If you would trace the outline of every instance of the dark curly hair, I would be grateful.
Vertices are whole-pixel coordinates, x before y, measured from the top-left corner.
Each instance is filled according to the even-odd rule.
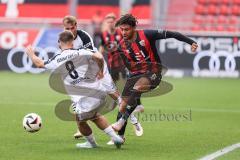
[[[125,14],[124,16],[123,14],[119,20],[118,19],[115,25],[117,27],[124,24],[131,25],[129,26],[136,27],[138,23],[138,22],[136,18],[137,17],[135,17],[131,14]]]

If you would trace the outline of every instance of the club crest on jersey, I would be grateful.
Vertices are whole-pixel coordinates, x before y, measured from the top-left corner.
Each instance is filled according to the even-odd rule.
[[[143,40],[142,39],[139,43],[140,45],[144,47],[145,45],[145,41]]]
[[[153,75],[149,78],[152,80],[154,80],[158,77],[157,76],[156,74],[151,74]]]

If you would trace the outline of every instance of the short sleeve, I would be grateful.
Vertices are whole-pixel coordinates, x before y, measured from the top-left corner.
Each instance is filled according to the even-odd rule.
[[[49,70],[53,70],[57,68],[58,66],[58,64],[56,60],[56,56],[57,57],[61,54],[57,54],[57,55],[50,59],[44,62],[44,65],[45,69]]]
[[[83,47],[86,48],[90,49],[91,50],[97,51],[97,49],[94,45],[93,41],[90,35],[86,32],[82,30],[79,30],[79,35],[83,42]]]

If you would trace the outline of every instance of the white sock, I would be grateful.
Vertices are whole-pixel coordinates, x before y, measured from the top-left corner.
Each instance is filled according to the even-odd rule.
[[[133,124],[139,123],[138,122],[138,120],[134,114],[132,113],[129,118],[130,118],[130,122]]]
[[[121,96],[120,95],[117,99],[118,106],[120,104],[122,100]]]
[[[115,132],[111,126],[109,126],[103,130],[104,132],[114,140],[118,140],[120,138]]]
[[[123,117],[119,119],[116,123],[120,124],[122,127],[125,123],[126,121]]]
[[[142,112],[142,111],[144,108],[144,106],[142,105],[138,105],[132,113],[132,114],[140,112]]]
[[[90,144],[95,145],[96,145],[96,143],[95,139],[93,135],[93,133],[88,136],[85,136],[86,139]]]

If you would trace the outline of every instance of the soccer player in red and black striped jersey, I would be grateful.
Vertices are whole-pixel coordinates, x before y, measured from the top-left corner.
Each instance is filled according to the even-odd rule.
[[[125,66],[123,62],[119,52],[117,50],[118,45],[122,39],[122,35],[120,29],[116,29],[115,25],[116,21],[116,17],[115,14],[111,13],[107,15],[106,15],[104,19],[104,22],[106,30],[102,32],[101,39],[101,45],[99,49],[100,53],[107,54],[108,68],[114,82],[118,81],[120,77],[120,73],[122,73],[122,76],[125,80],[126,76],[126,73]],[[135,113],[139,112],[143,112],[144,108],[141,103],[140,99],[139,98],[137,103],[138,105],[134,112],[130,117],[130,121],[133,125],[136,136],[142,136],[143,132],[143,128],[134,114]],[[107,144],[111,145],[112,144],[113,144],[110,140]],[[116,106],[116,102],[112,105]]]
[[[116,17],[113,13],[109,13],[111,14],[106,15],[104,19],[104,23],[106,26],[106,30],[102,32],[101,37],[101,45],[99,49],[100,52],[106,54],[107,54],[107,58],[108,66],[109,71],[112,77],[115,82],[119,80],[121,72],[124,79],[126,76],[125,66],[124,65],[119,53],[116,50],[117,46],[122,39],[122,36],[120,30],[115,28],[115,25]]]
[[[120,106],[119,110],[122,116],[118,116],[118,121],[111,126],[117,131],[124,132],[121,130],[125,130],[126,122],[129,116],[133,112],[137,105],[137,99],[145,92],[150,91],[155,88],[160,84],[162,76],[161,74],[162,68],[161,60],[159,55],[155,44],[157,40],[172,38],[188,43],[191,47],[192,52],[195,52],[198,46],[196,42],[191,39],[180,33],[166,30],[137,30],[137,20],[134,16],[130,14],[123,15],[115,24],[120,28],[123,38],[119,45],[118,51],[121,52],[121,56],[124,62],[130,73],[130,75],[127,80],[124,89],[122,93],[123,101]]]

